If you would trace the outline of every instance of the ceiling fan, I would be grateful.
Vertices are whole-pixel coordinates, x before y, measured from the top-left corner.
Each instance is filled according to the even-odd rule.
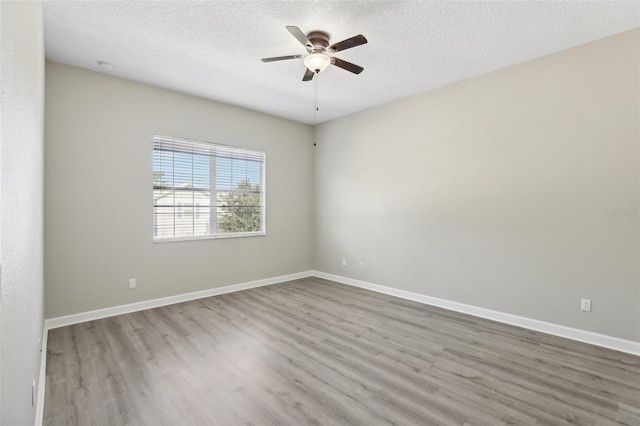
[[[302,80],[307,81],[312,80],[315,73],[320,73],[331,64],[356,74],[361,73],[364,68],[333,56],[331,54],[337,52],[361,45],[366,44],[368,40],[362,35],[357,35],[348,39],[330,45],[329,38],[329,34],[323,31],[313,31],[305,35],[297,26],[286,26],[286,29],[307,49],[308,55],[294,55],[265,58],[262,59],[263,62],[269,62],[293,59],[304,58],[304,63],[307,69]]]

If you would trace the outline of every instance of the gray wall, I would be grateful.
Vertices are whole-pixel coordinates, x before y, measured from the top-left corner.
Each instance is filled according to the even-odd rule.
[[[35,409],[32,405],[32,381],[38,380],[43,317],[43,215],[42,184],[43,174],[44,52],[42,26],[42,8],[39,2],[0,2],[1,37],[0,76],[1,101],[0,190],[0,272],[1,301],[0,324],[1,357],[0,368],[0,425],[25,425],[34,423]]]
[[[46,97],[45,243],[46,315],[53,317],[313,269],[422,294],[640,342],[640,221],[638,216],[640,183],[639,32],[636,30],[329,122],[316,127],[315,162],[311,127],[54,63],[48,63]],[[244,146],[267,150],[268,236],[262,237],[153,244],[151,206],[151,138],[154,133]],[[593,299],[593,312],[580,312],[579,303],[581,297]],[[128,278],[138,278],[138,289],[128,290]],[[623,216],[606,215],[616,208]]]
[[[315,269],[330,273],[467,304],[640,342],[639,216],[639,145],[639,30],[629,32],[320,125],[316,129],[316,202]],[[594,300],[591,314],[579,310],[582,297]],[[607,209],[630,209],[620,217],[607,217]],[[339,262],[346,257],[346,268]]]
[[[298,272],[312,269],[312,178],[313,152],[311,127],[233,107],[203,100],[55,63],[46,64],[45,258],[46,317],[54,317]],[[152,243],[152,137],[154,133],[265,150],[267,155],[267,236],[242,238],[159,243]],[[128,289],[128,278],[137,278],[137,289]]]

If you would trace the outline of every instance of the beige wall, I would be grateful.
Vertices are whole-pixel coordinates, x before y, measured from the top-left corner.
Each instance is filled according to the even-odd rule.
[[[639,34],[636,30],[329,122],[316,127],[315,202],[316,206],[315,269],[409,291],[640,342],[639,161],[640,124],[639,119]],[[582,297],[594,300],[591,314],[579,310]],[[607,217],[606,210],[628,209],[623,217]],[[339,264],[343,256],[349,262],[345,268]],[[365,263],[363,271],[358,268],[359,260]]]
[[[34,424],[35,409],[32,405],[32,382],[38,383],[43,316],[43,179],[44,49],[42,25],[42,5],[38,2],[4,2],[0,3],[1,52],[0,61],[1,118],[0,173],[0,278],[1,298],[0,321],[0,425],[23,425]]]
[[[636,30],[316,126],[315,162],[311,127],[54,63],[47,63],[46,115],[45,240],[46,316],[53,317],[313,269],[490,309],[640,342],[640,220],[638,216],[640,183],[639,32]],[[264,149],[267,153],[267,237],[152,244],[151,139],[155,133]],[[594,300],[592,313],[580,312],[579,303],[582,297]],[[138,289],[128,290],[128,278],[138,278]],[[623,216],[607,215],[616,208]]]
[[[46,63],[45,259],[46,317],[53,317],[288,274],[312,269],[312,177],[312,127],[238,108],[207,101],[55,63]],[[152,243],[152,138],[154,134],[214,142],[264,150],[267,155],[267,236],[241,238],[159,243]],[[137,278],[137,289],[128,289],[128,278]]]

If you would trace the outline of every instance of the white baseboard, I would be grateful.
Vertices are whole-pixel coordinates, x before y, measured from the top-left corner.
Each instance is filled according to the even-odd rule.
[[[207,297],[249,289],[308,277],[313,275],[313,271],[304,271],[302,272],[279,276],[221,287],[155,299],[112,307],[64,316],[52,318],[45,320],[45,329],[47,330],[94,320],[134,312]]]
[[[350,278],[318,271],[313,271],[313,275],[317,277],[369,290],[442,308],[528,329],[599,346],[635,355],[640,355],[640,342],[636,342],[578,329],[546,322],[474,306],[460,303],[384,286]]]
[[[36,396],[35,426],[41,426],[43,422],[45,392],[46,372],[47,348],[48,331],[47,327],[43,324],[43,329],[41,341],[41,351],[40,368]]]

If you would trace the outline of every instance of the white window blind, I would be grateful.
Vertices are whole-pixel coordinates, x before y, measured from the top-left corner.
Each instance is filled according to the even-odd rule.
[[[155,241],[259,235],[265,235],[265,155],[262,151],[156,135],[153,139],[153,237]]]

